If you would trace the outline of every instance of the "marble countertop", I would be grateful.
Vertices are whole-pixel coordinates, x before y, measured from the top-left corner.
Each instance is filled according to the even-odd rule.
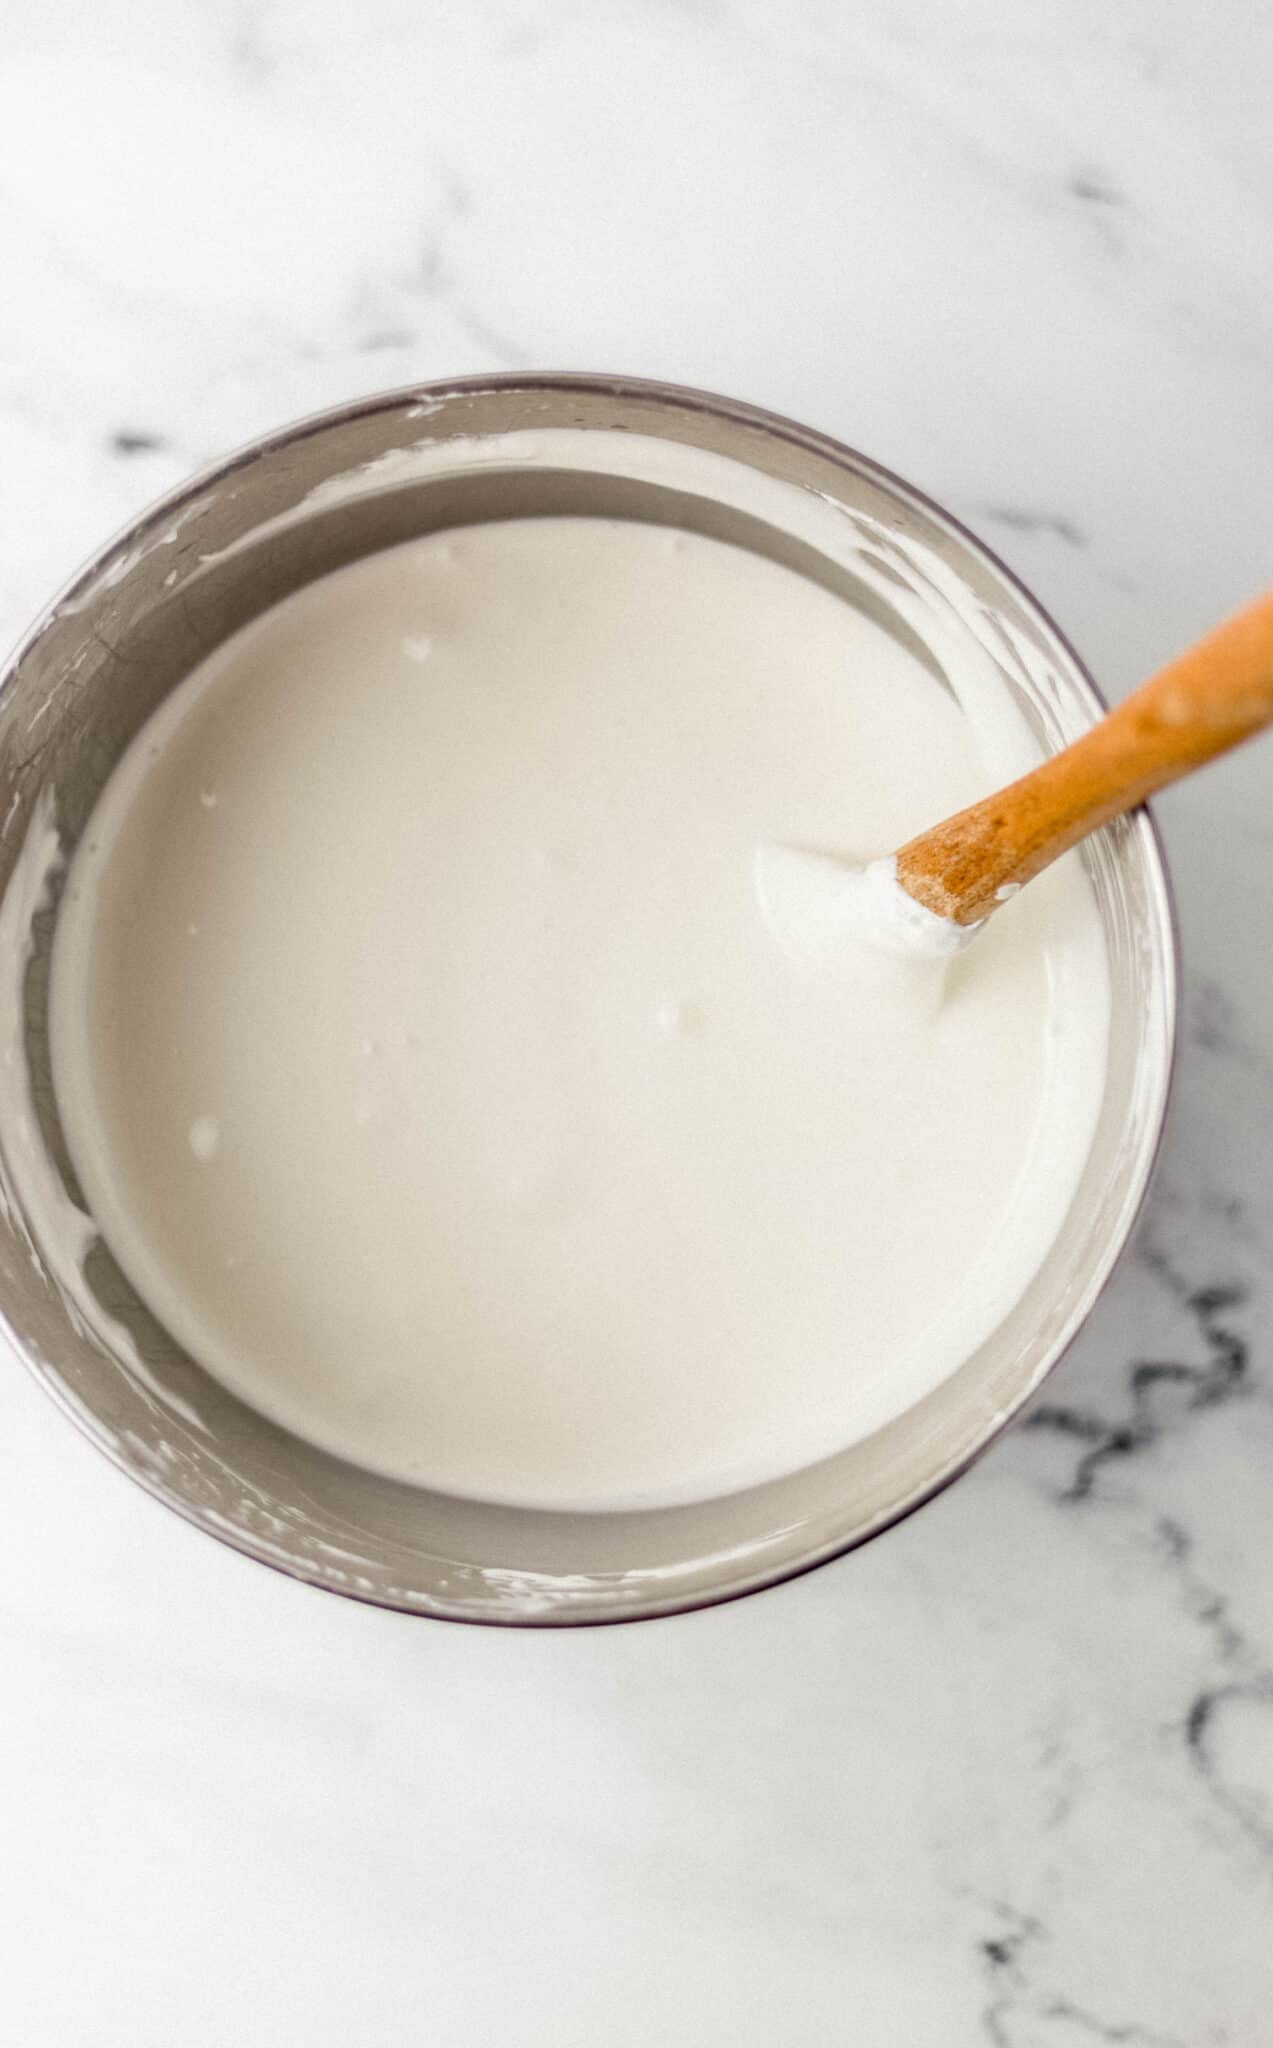
[[[1160,1178],[1131,1256],[1039,1406],[957,1487],[868,1550],[772,1594],[678,1622],[533,1638],[426,1625],[310,1593],[206,1541],[115,1475],[13,1363],[0,1374],[0,2039],[30,2048],[218,2048],[289,2043],[525,2048],[965,2048],[1199,2048],[1273,2045],[1273,753],[1266,742],[1162,802],[1188,959],[1185,1045]],[[361,0],[7,0],[0,7],[0,633],[10,639],[88,548],[193,467],[275,422],[374,387],[507,366],[626,369],[729,391],[828,429],[915,480],[983,533],[1042,596],[1113,695],[1269,578],[1273,513],[1273,17],[1253,6],[1200,10],[1179,0],[961,0]]]

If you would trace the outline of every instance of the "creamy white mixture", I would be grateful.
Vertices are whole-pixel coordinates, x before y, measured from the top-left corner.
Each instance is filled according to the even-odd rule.
[[[756,848],[773,843],[875,857],[989,788],[1013,714],[977,697],[977,728],[921,664],[845,603],[786,570],[718,542],[634,523],[545,518],[469,528],[382,553],[311,586],[242,631],[171,695],[114,773],[74,860],[56,935],[51,1017],[55,1081],[67,1139],[94,1218],[139,1292],[190,1351],[245,1398],[300,1434],[368,1466],[453,1491],[547,1506],[619,1506],[704,1496],[794,1467],[878,1428],[954,1371],[1019,1298],[1059,1227],[1083,1166],[1103,1086],[1108,991],[1097,909],[1073,857],[1033,885],[950,963],[788,949],[760,909],[753,880]]]

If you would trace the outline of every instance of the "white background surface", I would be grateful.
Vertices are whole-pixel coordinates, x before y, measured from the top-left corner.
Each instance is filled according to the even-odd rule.
[[[1162,1172],[1136,1251],[1037,1412],[950,1493],[873,1548],[779,1592],[692,1619],[558,1638],[465,1632],[360,1609],[279,1580],[190,1531],[116,1476],[12,1363],[0,1375],[0,2037],[24,2048],[199,2048],[282,2043],[524,2048],[814,2048],[1056,2048],[1273,2044],[1273,802],[1269,742],[1164,801],[1189,958],[1186,1046]],[[427,4],[427,0],[0,0],[0,627],[9,639],[90,546],[192,467],[293,414],[382,385],[503,366],[625,369],[730,390],[836,433],[918,482],[981,531],[1040,593],[1114,695],[1273,575],[1273,17],[1254,3],[1201,10],[1180,0],[849,0]]]

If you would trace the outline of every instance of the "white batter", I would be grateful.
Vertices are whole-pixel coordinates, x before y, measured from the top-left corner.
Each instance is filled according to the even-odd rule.
[[[879,628],[792,572],[716,542],[633,523],[548,518],[470,528],[380,554],[313,585],[241,632],[168,698],[113,775],[74,861],[56,936],[52,1012],[54,1072],[67,1139],[89,1204],[119,1262],[162,1320],[223,1382],[300,1434],[364,1465],[452,1491],[552,1507],[623,1506],[705,1496],[795,1467],[876,1429],[953,1372],[1018,1299],[1059,1228],[1085,1159],[1104,1080],[1107,980],[1096,906],[1072,858],[1030,887],[951,965],[872,957],[829,963],[785,951],[756,906],[752,864],[759,843],[806,845],[860,858],[884,852],[991,786],[974,731],[953,699]]]

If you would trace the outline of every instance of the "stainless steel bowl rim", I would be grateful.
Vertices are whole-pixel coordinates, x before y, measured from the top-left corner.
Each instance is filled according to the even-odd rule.
[[[612,1614],[502,1611],[453,1613],[345,1585],[298,1561],[282,1561],[238,1531],[219,1525],[155,1474],[128,1461],[116,1436],[69,1393],[57,1371],[34,1353],[14,1329],[0,1300],[0,1333],[70,1420],[133,1482],[215,1540],[290,1578],[359,1602],[407,1614],[493,1627],[559,1626],[586,1627],[664,1618],[735,1600],[802,1576],[898,1525],[960,1477],[1037,1395],[1091,1314],[1135,1232],[1159,1157],[1178,1059],[1180,948],[1178,912],[1159,828],[1147,807],[1136,816],[1149,851],[1147,866],[1165,944],[1160,964],[1167,1014],[1167,1042],[1160,1087],[1152,1111],[1152,1142],[1145,1146],[1124,1214],[1125,1227],[1093,1266],[1043,1367],[966,1453],[940,1467],[872,1524],[832,1539],[801,1558],[767,1571],[762,1565],[728,1587],[646,1600],[639,1607]],[[855,472],[921,512],[986,563],[1061,649],[1094,718],[1108,709],[1107,702],[1072,644],[1041,602],[996,551],[933,498],[877,461],[845,443],[769,410],[695,388],[633,376],[547,371],[471,376],[408,384],[308,414],[239,446],[147,505],[74,573],[20,637],[0,671],[0,708],[20,666],[49,628],[165,525],[250,463],[342,424],[469,394],[601,394],[705,413],[779,438]]]

